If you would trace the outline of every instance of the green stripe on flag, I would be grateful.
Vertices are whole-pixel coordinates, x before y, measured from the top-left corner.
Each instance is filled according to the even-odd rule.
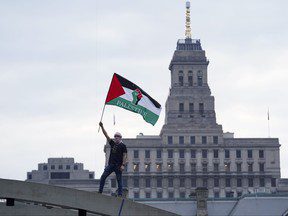
[[[119,97],[112,100],[107,103],[109,105],[114,105],[125,109],[139,114],[143,116],[143,119],[147,122],[152,124],[153,126],[156,123],[159,117],[159,115],[158,115],[144,107],[140,105],[136,105],[129,101],[120,97]]]

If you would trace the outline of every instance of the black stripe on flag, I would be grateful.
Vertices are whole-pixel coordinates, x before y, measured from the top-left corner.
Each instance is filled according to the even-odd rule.
[[[143,94],[147,97],[148,97],[151,102],[152,100],[152,104],[153,103],[155,107],[160,108],[161,108],[161,105],[149,95],[142,89],[140,87],[128,80],[116,73],[115,73],[118,79],[122,86],[128,88],[132,90],[136,90],[138,88],[141,92]]]

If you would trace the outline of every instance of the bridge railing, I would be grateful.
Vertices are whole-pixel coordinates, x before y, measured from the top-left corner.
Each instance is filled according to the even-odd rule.
[[[78,210],[78,215],[83,216],[87,213],[102,215],[126,215],[137,216],[164,215],[171,216],[176,214],[152,207],[125,199],[103,195],[101,194],[84,191],[73,189],[55,186],[36,183],[26,182],[14,180],[0,179],[0,199],[6,199],[6,205],[14,206],[14,200],[32,202],[49,205]]]

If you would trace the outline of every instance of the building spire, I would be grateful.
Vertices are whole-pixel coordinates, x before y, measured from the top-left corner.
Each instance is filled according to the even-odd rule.
[[[188,0],[186,2],[186,25],[185,23],[186,28],[185,33],[186,39],[191,39],[191,33],[190,18],[190,1]]]

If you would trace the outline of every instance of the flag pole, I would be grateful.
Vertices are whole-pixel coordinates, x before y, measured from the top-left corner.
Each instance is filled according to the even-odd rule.
[[[100,122],[102,122],[103,117],[106,105],[106,104],[105,102],[102,110],[102,112]],[[100,129],[100,125],[99,124],[98,132],[99,134]]]
[[[268,110],[268,138],[270,138],[270,118],[269,107]]]

